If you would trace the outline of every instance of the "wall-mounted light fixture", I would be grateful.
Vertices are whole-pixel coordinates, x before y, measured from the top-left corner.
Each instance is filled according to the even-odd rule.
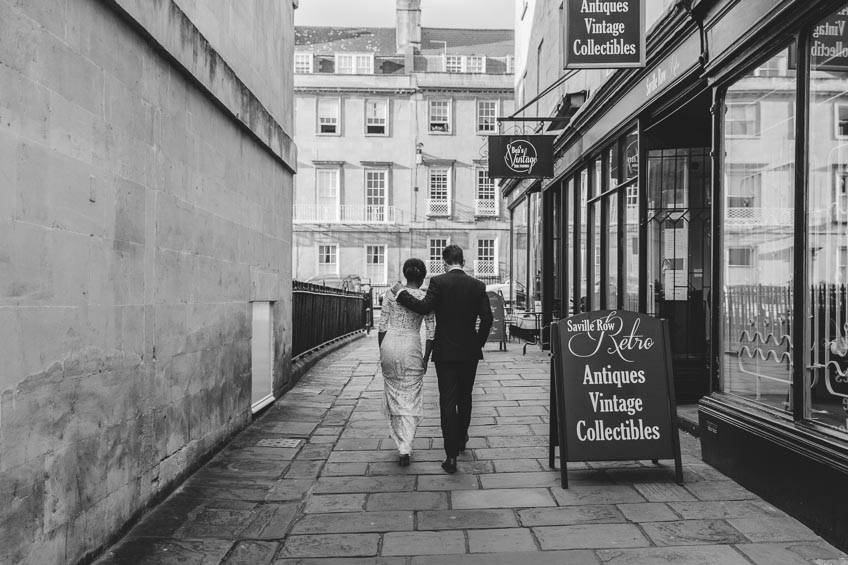
[[[422,142],[418,142],[417,144],[416,142],[416,166],[419,166],[423,164],[423,144]]]

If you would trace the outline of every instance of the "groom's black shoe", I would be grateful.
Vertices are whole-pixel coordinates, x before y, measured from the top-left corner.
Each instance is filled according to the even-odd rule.
[[[457,471],[457,461],[455,457],[447,457],[441,466],[445,472],[452,474]]]

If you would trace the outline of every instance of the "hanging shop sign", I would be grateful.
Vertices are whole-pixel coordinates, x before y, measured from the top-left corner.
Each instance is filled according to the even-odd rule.
[[[676,413],[667,323],[651,316],[627,311],[595,311],[567,318],[552,325],[553,360],[551,413],[557,421],[551,427],[551,462],[556,444],[560,449],[562,487],[567,488],[566,461],[578,461],[675,459],[677,483],[683,482],[679,443],[675,421]]]
[[[563,5],[561,26],[563,39],[563,60],[565,69],[596,68],[620,68],[645,66],[645,0],[566,0]]]
[[[554,136],[542,135],[528,135],[524,136],[488,136],[488,158],[489,168],[488,173],[490,178],[551,178],[553,174],[553,142]]]

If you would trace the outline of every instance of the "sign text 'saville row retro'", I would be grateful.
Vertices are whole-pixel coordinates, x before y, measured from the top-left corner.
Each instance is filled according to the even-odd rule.
[[[488,172],[490,178],[549,178],[553,176],[553,136],[539,135],[528,135],[524,136],[488,136]]]
[[[645,0],[564,0],[561,27],[562,31],[563,61],[565,69],[641,67],[645,65]]]
[[[563,476],[565,484],[565,461],[676,459],[678,483],[682,478],[677,430],[674,423],[675,411],[674,395],[667,336],[663,321],[647,315],[626,311],[597,311],[570,317],[553,325],[552,337],[554,352],[553,390]]]

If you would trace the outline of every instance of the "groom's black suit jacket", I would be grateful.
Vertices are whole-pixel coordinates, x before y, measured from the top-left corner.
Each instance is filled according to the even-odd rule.
[[[436,318],[436,327],[433,348],[433,359],[435,363],[479,360],[483,358],[482,349],[487,340],[493,320],[493,316],[485,286],[482,282],[468,275],[462,269],[455,269],[432,278],[425,297],[420,301],[406,292],[400,292],[397,297],[397,302],[415,312],[425,314],[434,311]],[[479,330],[475,327],[478,316],[480,320]]]

